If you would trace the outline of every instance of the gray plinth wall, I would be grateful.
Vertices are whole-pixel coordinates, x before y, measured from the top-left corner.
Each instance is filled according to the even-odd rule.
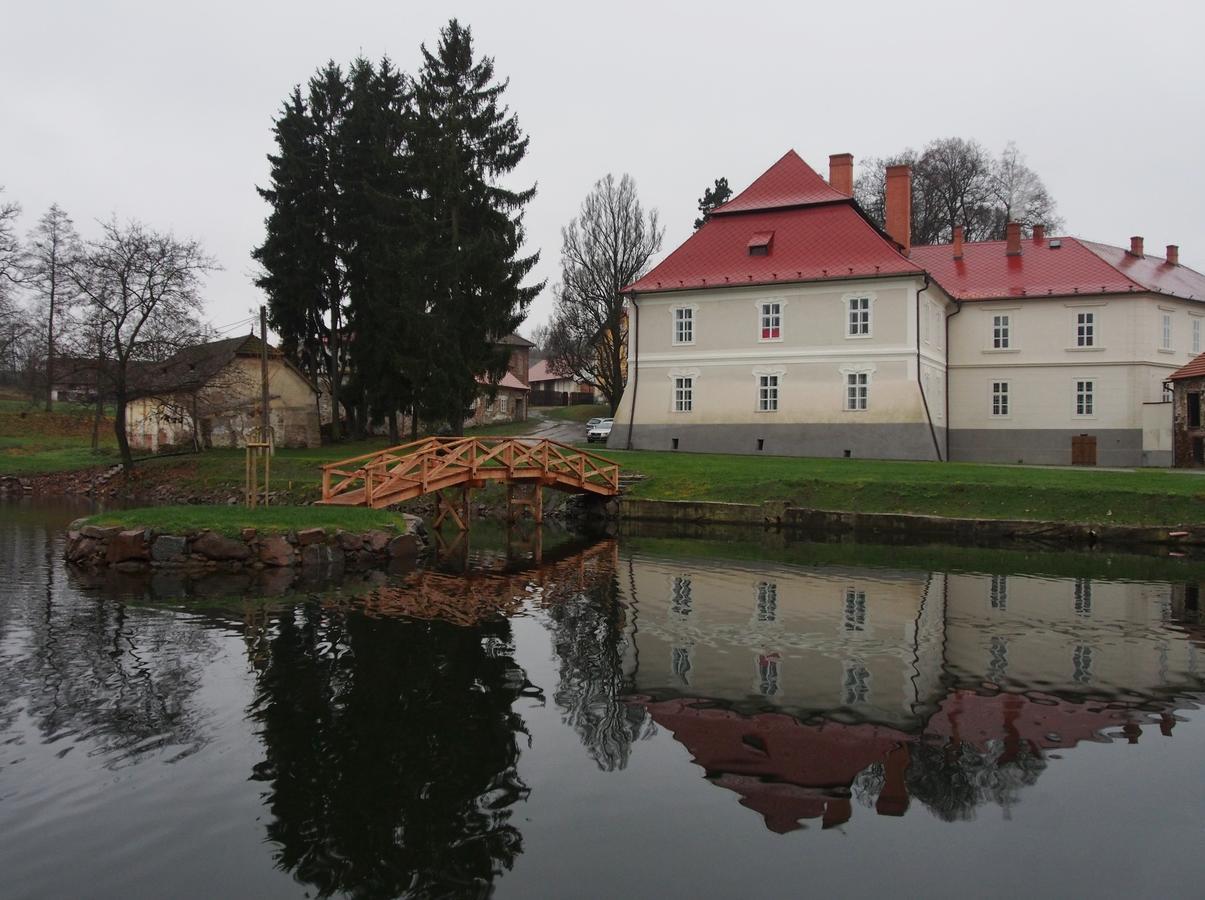
[[[717,425],[698,424],[668,425],[642,425],[637,423],[632,430],[632,449],[708,453],[757,454],[779,456],[935,460],[939,458],[929,426],[923,423],[802,424],[782,423]],[[616,422],[607,445],[609,449],[626,449],[628,429],[626,423]],[[945,429],[937,428],[936,433],[937,445],[944,453]]]

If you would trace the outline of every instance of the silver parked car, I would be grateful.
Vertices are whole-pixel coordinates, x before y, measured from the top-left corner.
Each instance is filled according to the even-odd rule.
[[[589,443],[600,442],[606,442],[611,432],[614,419],[608,418],[599,419],[596,424],[589,428],[587,435],[587,440]]]

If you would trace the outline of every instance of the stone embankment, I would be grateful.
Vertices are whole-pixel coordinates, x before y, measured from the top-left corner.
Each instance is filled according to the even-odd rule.
[[[643,500],[624,497],[619,503],[619,521],[669,523],[681,526],[751,526],[785,530],[867,542],[896,540],[945,542],[977,546],[992,546],[1011,543],[1088,547],[1153,545],[1169,549],[1205,547],[1205,527],[1199,524],[1152,526],[960,518],[911,514],[850,512],[809,509],[778,501],[753,504],[683,501]]]
[[[163,533],[151,528],[132,528],[98,526],[78,520],[69,529],[65,557],[71,563],[89,568],[111,567],[121,571],[139,571],[162,568],[203,570],[217,568],[229,570],[295,567],[310,568],[326,567],[347,568],[381,565],[399,558],[416,556],[422,546],[417,517],[407,517],[407,530],[372,530],[361,533],[343,531],[327,532],[319,527],[281,533],[259,534],[255,528],[245,528],[237,538],[207,530],[178,534]]]

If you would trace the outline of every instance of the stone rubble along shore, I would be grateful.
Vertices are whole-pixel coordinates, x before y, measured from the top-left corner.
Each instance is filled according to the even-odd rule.
[[[421,548],[423,530],[420,518],[407,515],[405,531],[376,529],[360,532],[337,531],[330,533],[319,527],[279,533],[259,534],[256,528],[244,528],[238,537],[229,537],[207,529],[183,534],[170,534],[151,528],[131,528],[85,524],[85,520],[76,520],[69,528],[64,559],[73,564],[89,568],[111,567],[121,571],[141,571],[158,568],[201,569],[221,567],[228,569],[302,567],[361,567],[384,564],[395,559],[416,556]]]

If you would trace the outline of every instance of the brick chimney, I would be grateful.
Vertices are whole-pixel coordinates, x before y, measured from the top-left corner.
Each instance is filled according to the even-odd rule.
[[[1179,265],[1178,258],[1178,245],[1172,244],[1166,245],[1166,262],[1170,265]]]
[[[847,196],[853,196],[853,155],[848,153],[829,155],[829,184],[835,190]]]
[[[1039,243],[1045,240],[1045,224],[1036,224],[1032,226],[1032,236],[1034,241]]]
[[[1129,254],[1141,259],[1144,255],[1144,240],[1142,236],[1131,236]]]
[[[953,228],[953,257],[960,260],[963,256],[964,230],[964,225],[955,225]]]
[[[1018,256],[1022,254],[1021,243],[1021,226],[1019,222],[1008,222],[1006,226],[1006,255],[1011,256]]]
[[[890,237],[900,245],[905,256],[910,255],[911,181],[910,165],[903,164],[886,167],[886,198],[885,207],[886,230]]]

